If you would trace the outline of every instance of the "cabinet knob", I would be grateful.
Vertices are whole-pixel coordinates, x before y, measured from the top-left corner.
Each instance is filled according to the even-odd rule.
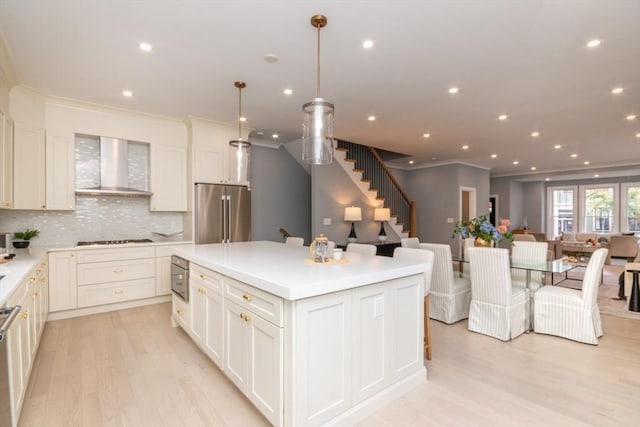
[[[181,309],[177,309],[176,312],[179,316],[180,315],[182,314],[182,310]]]
[[[76,255],[72,253],[71,255],[70,253],[70,257],[74,257]]]
[[[38,295],[38,293],[36,292],[31,295],[32,299],[36,299]]]
[[[206,294],[206,289],[201,287],[198,290],[198,292],[202,294]]]
[[[247,314],[245,314],[244,318],[245,322],[247,322],[251,321],[251,316]]]
[[[28,319],[29,315],[29,314],[28,310],[25,311],[21,313],[21,318],[24,319]]]
[[[208,279],[207,278],[207,276],[203,274],[200,274],[200,278],[204,280]]]
[[[32,277],[29,278],[29,282],[32,283],[34,283],[36,280],[36,278],[32,276]]]
[[[242,298],[245,300],[249,302],[253,301],[252,300],[252,296],[248,294],[244,294],[243,293]]]
[[[115,291],[114,289],[114,294],[121,295],[119,294],[123,294],[123,290],[121,289],[116,289]]]
[[[46,207],[46,205],[42,205],[42,208],[45,209]]]

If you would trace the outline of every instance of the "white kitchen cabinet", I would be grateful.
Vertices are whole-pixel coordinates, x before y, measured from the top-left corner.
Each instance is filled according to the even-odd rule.
[[[224,143],[219,143],[214,145],[194,144],[192,148],[193,162],[193,182],[204,183],[222,183],[227,181],[227,168],[228,140]]]
[[[25,301],[28,305],[29,345],[29,350],[30,358],[34,360],[45,322],[48,310],[48,307],[44,307],[46,300],[46,293],[48,292],[47,281],[48,274],[46,261],[43,258],[36,266],[28,278],[27,289],[27,297]]]
[[[0,110],[0,195],[0,207],[11,208],[13,203],[13,124],[4,113]]]
[[[222,281],[222,275],[192,264],[189,277],[190,323],[190,333],[194,340],[220,369],[224,369],[223,355],[224,345]]]
[[[172,326],[175,327],[180,326],[186,331],[190,331],[190,305],[182,300],[181,298],[176,295],[172,295]]]
[[[151,190],[153,194],[150,201],[150,211],[187,211],[187,152],[187,148],[157,145],[151,144],[151,168],[150,172]]]
[[[76,251],[62,251],[58,252],[49,252],[49,311],[53,312],[77,308],[77,258]]]
[[[46,208],[50,210],[75,210],[75,135],[71,132],[46,131]]]
[[[14,187],[13,200],[13,208],[18,209],[33,210],[46,208],[45,167],[45,136],[44,129],[33,127],[16,122],[14,126],[14,141],[13,152],[14,156],[13,173],[13,183]]]

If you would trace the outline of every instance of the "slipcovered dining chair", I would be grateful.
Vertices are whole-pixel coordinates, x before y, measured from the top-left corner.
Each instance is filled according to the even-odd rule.
[[[448,324],[456,323],[460,320],[468,318],[471,295],[471,286],[470,279],[465,277],[460,277],[454,273],[452,266],[451,246],[445,244],[425,243],[420,243],[420,249],[428,250],[434,253],[434,263],[431,284],[431,290],[429,298],[430,302],[429,307],[430,317]]]
[[[424,306],[424,352],[427,360],[431,360],[432,356],[430,321],[429,309],[430,305],[429,300],[432,281],[432,276],[434,264],[434,254],[432,251],[413,248],[406,248],[400,247],[394,249],[393,257],[418,263],[425,263],[425,269],[424,298],[423,302]]]
[[[581,290],[577,290],[555,286],[546,286],[537,291],[534,295],[534,332],[539,333],[554,335],[585,343],[598,345],[598,337],[603,336],[603,331],[597,299],[598,289],[601,274],[608,251],[606,248],[600,248],[593,253],[586,268]]]
[[[471,267],[471,300],[468,326],[468,330],[491,336],[506,341],[518,336],[528,329],[529,323],[529,317],[527,311],[528,306],[527,302],[528,290],[512,286],[508,250],[500,248],[482,248],[470,247],[468,251]]]
[[[406,248],[410,248],[419,249],[420,245],[419,239],[414,237],[410,238],[401,238],[401,247]]]
[[[533,265],[546,263],[548,246],[546,242],[526,241],[519,241],[517,240],[513,242],[511,253],[511,259],[513,263],[526,264]],[[527,288],[526,277],[526,270],[513,268],[511,273],[512,283],[513,287]],[[543,282],[542,272],[538,271],[530,271],[529,291],[534,292],[543,286]]]
[[[358,253],[368,255],[376,255],[377,249],[375,245],[370,244],[348,243],[346,250],[347,253]]]
[[[304,244],[304,239],[300,237],[287,237],[285,241],[285,244],[295,246],[303,246]]]

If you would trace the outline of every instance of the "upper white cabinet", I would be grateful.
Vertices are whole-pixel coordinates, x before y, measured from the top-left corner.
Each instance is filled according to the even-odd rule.
[[[13,202],[13,124],[4,113],[0,110],[0,207],[11,207]]]
[[[193,182],[206,183],[221,183],[225,181],[225,168],[226,164],[225,160],[228,152],[227,148],[221,144],[209,145],[194,144],[192,149],[193,153],[193,163],[194,167],[193,174]]]
[[[44,129],[16,122],[14,130],[14,163],[13,167],[14,197],[13,208],[18,209],[46,209],[45,164],[45,134]]]
[[[187,149],[182,147],[155,145],[151,144],[151,190],[153,194],[150,201],[150,211],[187,211]]]
[[[64,132],[46,131],[46,208],[53,210],[71,210],[75,209],[75,151],[74,134],[70,132]]]

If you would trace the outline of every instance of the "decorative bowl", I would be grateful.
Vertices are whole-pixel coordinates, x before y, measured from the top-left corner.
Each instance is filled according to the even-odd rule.
[[[30,241],[13,241],[12,243],[14,247],[14,248],[21,249],[29,247]]]

